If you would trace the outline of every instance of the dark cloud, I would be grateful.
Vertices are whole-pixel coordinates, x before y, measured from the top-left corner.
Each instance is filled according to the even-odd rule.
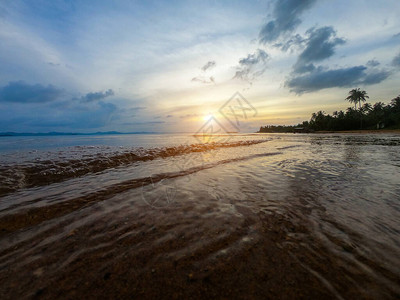
[[[387,78],[390,74],[386,71],[379,71],[371,73],[366,73],[367,67],[363,66],[357,66],[353,67],[331,70],[327,70],[320,67],[313,69],[315,70],[304,75],[297,75],[295,74],[285,82],[285,86],[289,87],[292,92],[299,94],[311,92],[334,87],[348,87],[360,84],[369,85],[379,83]]]
[[[170,114],[166,116],[166,118],[170,118],[174,116]]]
[[[0,89],[0,102],[30,103],[41,103],[53,101],[57,99],[64,94],[64,91],[51,85],[45,86],[38,84],[30,85],[22,81],[18,81],[14,82],[10,82],[5,86]]]
[[[87,94],[79,99],[80,101],[85,102],[91,102],[103,99],[107,97],[112,96],[114,95],[114,91],[111,89],[106,90],[108,91],[102,92],[92,92]]]
[[[344,68],[331,69],[321,66],[316,66],[315,63],[325,60],[331,57],[335,54],[336,47],[345,43],[345,39],[337,37],[336,32],[333,27],[329,26],[318,28],[312,28],[307,31],[305,40],[300,42],[304,43],[305,47],[298,57],[297,61],[293,67],[293,71],[289,78],[285,81],[285,86],[289,88],[293,92],[299,94],[317,91],[328,88],[341,87],[348,87],[356,85],[370,85],[379,83],[389,77],[390,72],[383,70],[377,70],[376,68],[380,63],[374,59],[367,62],[366,66],[356,66]]]
[[[296,73],[300,74],[314,71],[316,68],[314,64],[304,64],[296,63],[294,67],[294,73]]]
[[[265,24],[262,28],[259,34],[259,41],[264,44],[270,43],[278,40],[281,36],[289,34],[301,23],[300,16],[303,12],[310,8],[317,0],[277,0],[274,7],[273,12],[273,20]]]
[[[67,92],[51,85],[46,86],[38,84],[32,85],[26,83],[22,81],[17,81],[0,88],[0,102],[9,102],[7,111],[0,110],[0,119],[4,120],[4,128],[19,130],[41,130],[46,127],[50,130],[57,128],[82,129],[102,127],[109,124],[117,111],[117,107],[111,103],[106,103],[100,100],[113,94],[112,89],[105,92],[90,93],[80,98],[69,98]],[[43,105],[30,105],[23,109],[16,103],[31,104],[36,104],[40,103]],[[17,124],[15,120],[19,120]]]
[[[245,58],[239,60],[239,64],[242,66],[248,66],[255,65],[259,63],[265,63],[269,56],[268,55],[264,50],[258,49],[257,50],[254,54],[250,54]]]
[[[297,34],[288,38],[287,40],[276,43],[273,45],[274,47],[279,48],[283,51],[287,52],[290,48],[291,50],[297,46],[302,46],[306,41],[306,39],[301,36],[302,35]]]
[[[313,71],[316,67],[311,63],[321,61],[326,59],[332,56],[335,52],[335,47],[345,43],[344,39],[336,37],[336,31],[332,27],[328,26],[326,27],[316,28],[318,29],[312,28],[306,32],[308,36],[306,43],[306,47],[299,56],[297,62],[294,67],[294,72],[299,73],[303,73]]]
[[[216,66],[216,62],[214,61],[210,61],[208,62],[201,68],[204,72],[215,67]]]
[[[75,102],[73,106],[66,108],[54,107],[50,105],[38,106],[30,106],[29,109],[21,110],[14,106],[10,106],[7,112],[0,110],[0,119],[5,121],[3,126],[6,130],[15,131],[24,131],[31,132],[37,130],[42,131],[44,127],[46,131],[59,130],[74,130],[100,128],[109,124],[117,109],[116,105],[109,103],[104,103],[100,101],[89,107],[85,104]]]
[[[294,92],[298,94],[315,91],[327,88],[351,86],[355,82],[359,81],[364,74],[366,67],[362,66],[355,66],[357,67],[346,68],[334,70],[329,70],[325,71],[320,68],[306,75],[295,76],[288,80],[285,84],[288,87]]]
[[[394,57],[392,61],[392,65],[396,67],[400,67],[400,52],[398,55]]]
[[[239,59],[239,65],[233,79],[240,79],[251,83],[254,79],[258,77],[264,73],[266,69],[266,64],[269,59],[269,55],[263,50],[257,49],[255,53],[249,55],[245,58]]]
[[[366,65],[370,67],[375,67],[379,65],[380,65],[379,61],[378,61],[374,59],[370,60],[369,60]]]
[[[377,71],[367,74],[367,76],[363,79],[361,83],[366,85],[370,85],[379,83],[389,77],[390,73],[390,72],[383,70],[379,71]]]

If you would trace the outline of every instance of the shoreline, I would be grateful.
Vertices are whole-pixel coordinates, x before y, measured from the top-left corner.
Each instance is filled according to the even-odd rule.
[[[400,129],[390,129],[386,130],[355,130],[337,131],[318,131],[312,132],[316,134],[337,133],[343,133],[348,134],[346,133],[355,134],[396,134],[400,134]]]

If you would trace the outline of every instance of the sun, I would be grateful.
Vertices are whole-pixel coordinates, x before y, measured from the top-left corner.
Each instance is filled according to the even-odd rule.
[[[208,121],[213,118],[213,115],[212,114],[208,114],[204,116],[203,119],[204,121]]]

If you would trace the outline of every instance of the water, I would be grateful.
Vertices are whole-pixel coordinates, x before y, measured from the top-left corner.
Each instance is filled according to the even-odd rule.
[[[236,135],[229,137],[215,137],[215,143],[200,144],[192,135],[134,135],[43,137],[0,137],[0,274],[2,299],[40,297],[48,298],[91,297],[144,297],[149,298],[202,297],[283,298],[334,298],[396,299],[400,295],[400,135],[374,135],[328,134],[324,135],[280,134]]]

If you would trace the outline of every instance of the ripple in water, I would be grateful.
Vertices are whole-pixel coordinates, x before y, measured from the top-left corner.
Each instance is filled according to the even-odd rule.
[[[43,186],[17,188],[0,199],[0,292],[6,298],[29,298],[35,296],[69,298],[74,290],[81,297],[184,297],[201,298],[207,296],[258,298],[267,295],[272,298],[337,298],[394,299],[400,297],[400,223],[400,185],[399,166],[400,156],[398,136],[350,135],[260,135],[257,143],[241,137],[231,145],[178,146],[171,152],[165,148],[143,150],[153,159],[132,160],[101,168],[101,173],[86,172],[78,177],[69,176]],[[115,155],[82,158],[88,160],[100,161],[107,157],[104,167],[117,157],[132,154],[122,153]],[[56,168],[64,162],[60,158]]]

